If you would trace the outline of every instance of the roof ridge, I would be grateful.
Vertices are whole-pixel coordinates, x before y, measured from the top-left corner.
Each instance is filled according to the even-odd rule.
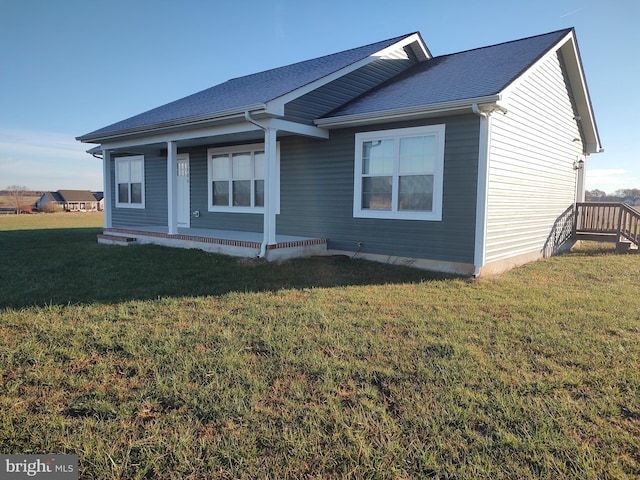
[[[403,39],[415,34],[419,34],[418,30],[410,33],[374,42],[343,50],[298,61],[288,64],[266,69],[261,71],[235,77],[225,80],[222,84],[236,80],[249,78],[255,76],[261,75],[267,72],[277,71],[277,70],[303,64],[307,62],[311,62],[332,57],[361,49],[366,49],[378,44],[387,44],[391,45]]]
[[[432,58],[434,59],[441,58],[449,56],[472,52],[490,48],[498,47],[498,46],[511,44],[545,36],[553,35],[562,32],[568,33],[574,31],[574,27],[569,27],[541,34],[539,34],[513,40],[501,42],[494,44],[469,49],[436,56]]]

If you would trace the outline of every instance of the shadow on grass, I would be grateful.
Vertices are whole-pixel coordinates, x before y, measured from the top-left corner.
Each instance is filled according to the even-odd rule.
[[[568,255],[590,256],[609,255],[617,252],[615,243],[605,242],[583,241],[577,245],[570,249],[569,251],[563,252],[563,255],[570,254]]]
[[[276,263],[211,254],[198,250],[177,249],[150,245],[125,247],[99,245],[95,239],[101,228],[75,228],[71,229],[27,230],[0,232],[0,308],[20,308],[49,305],[113,303],[129,300],[140,300],[170,297],[221,295],[232,292],[251,292],[358,285],[368,285],[398,283],[413,283],[436,279],[456,278],[451,275],[433,273],[410,268],[342,258],[308,258]]]

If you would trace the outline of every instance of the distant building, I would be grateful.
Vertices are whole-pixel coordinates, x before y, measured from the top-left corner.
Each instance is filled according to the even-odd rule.
[[[59,190],[55,192],[44,192],[40,198],[36,202],[36,208],[41,211],[45,205],[53,202],[61,207],[66,211],[97,211],[102,209],[99,206],[100,202],[92,192],[88,190]]]
[[[97,210],[101,212],[104,208],[104,193],[101,191],[97,192],[92,192],[95,198],[98,203],[97,206]]]

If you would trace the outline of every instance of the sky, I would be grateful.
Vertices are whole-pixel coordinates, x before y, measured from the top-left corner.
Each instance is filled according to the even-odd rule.
[[[75,141],[76,137],[233,78],[419,31],[434,56],[486,46],[574,26],[604,152],[587,158],[586,188],[612,193],[617,189],[640,188],[640,163],[635,143],[640,139],[640,95],[634,90],[640,86],[640,30],[636,24],[640,15],[639,0],[384,0],[325,0],[316,2],[296,0],[0,0],[0,189],[16,184],[34,190],[83,189],[102,191],[102,163],[85,152],[92,146]]]

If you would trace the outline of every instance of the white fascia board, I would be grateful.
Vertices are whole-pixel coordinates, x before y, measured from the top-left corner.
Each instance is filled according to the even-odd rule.
[[[377,58],[370,56],[360,60],[344,68],[334,72],[324,77],[288,93],[271,101],[267,102],[266,110],[270,113],[281,116],[284,115],[284,106],[288,103],[327,84],[370,63]]]
[[[567,41],[572,38],[572,32],[569,32],[567,35],[557,42],[555,46],[551,48],[541,57],[531,65],[515,79],[502,90],[501,92],[504,98],[508,100],[510,94],[515,90],[536,70],[551,57],[555,55],[562,45]]]
[[[142,137],[156,133],[178,130],[182,130],[200,125],[206,124],[210,125],[211,123],[232,120],[244,116],[244,111],[265,111],[266,105],[262,103],[239,108],[232,109],[205,115],[183,118],[152,125],[93,135],[89,134],[77,137],[76,140],[86,143],[103,143],[113,140],[136,136]]]
[[[328,139],[329,137],[329,131],[325,129],[314,126],[278,119],[272,119],[265,123],[275,129],[304,136],[317,138]]]
[[[171,142],[169,141],[180,142],[179,141],[257,131],[262,128],[243,119],[235,123],[204,127],[180,131],[164,132],[138,137],[111,141],[104,141],[101,145],[101,149],[117,149],[137,147],[162,143]],[[328,130],[310,125],[296,123],[279,119],[267,119],[260,122],[265,127],[309,137],[325,139],[329,139],[329,134]]]
[[[408,36],[396,43],[371,55],[377,58],[381,58],[391,53],[399,48],[417,43],[416,48],[412,48],[412,49],[418,58],[420,62],[430,59],[431,55],[419,33],[415,33]]]
[[[573,29],[560,40],[544,55],[527,69],[501,92],[503,97],[507,103],[511,93],[516,89],[537,69],[552,56],[556,55],[561,51],[571,88],[578,113],[581,118],[582,129],[586,137],[586,144],[596,145],[595,147],[587,149],[586,153],[594,153],[600,151],[600,143],[592,107],[590,99],[574,32]]]
[[[167,132],[151,134],[132,138],[109,141],[102,141],[102,150],[107,149],[111,150],[116,149],[136,147],[174,141],[189,140],[193,139],[240,133],[259,130],[259,127],[244,121],[240,121],[237,123],[204,127],[175,132]]]
[[[372,62],[387,55],[392,52],[398,49],[415,43],[417,45],[413,50],[420,62],[428,59],[432,56],[418,33],[414,33],[393,44],[362,59],[348,66],[334,72],[326,76],[290,92],[271,101],[267,102],[266,111],[274,115],[284,116],[284,106],[291,101],[296,99],[348,74],[363,67]]]
[[[477,104],[483,110],[506,110],[500,105],[501,95],[492,95],[488,96],[454,101],[424,106],[419,106],[393,110],[388,110],[379,112],[358,114],[324,118],[315,121],[317,126],[327,128],[335,128],[349,126],[355,126],[428,117],[449,113],[463,112],[471,109],[473,104]]]
[[[580,122],[584,133],[586,137],[587,149],[587,153],[597,153],[601,151],[601,145],[589,92],[576,40],[572,31],[571,41],[563,45],[560,49],[562,54],[576,104],[578,110],[578,114],[581,118]]]

